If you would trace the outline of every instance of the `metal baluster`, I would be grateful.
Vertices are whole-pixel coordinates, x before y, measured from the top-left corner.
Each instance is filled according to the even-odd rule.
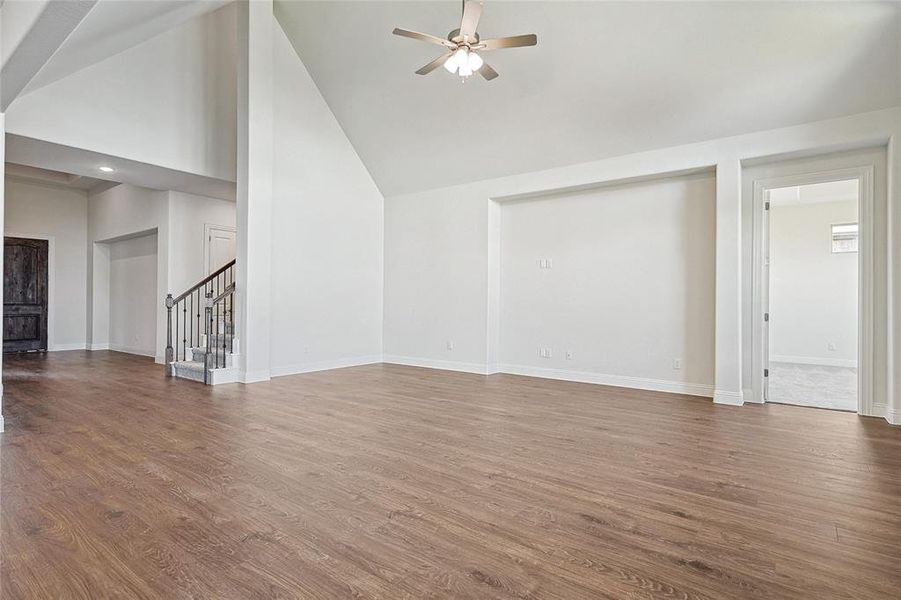
[[[182,352],[184,360],[186,360],[187,356],[186,352],[187,348],[186,331],[187,333],[187,301],[183,299],[182,306],[182,316],[183,314],[182,323]]]
[[[192,349],[196,347],[194,343],[193,317],[193,294],[189,295],[189,300],[191,308],[191,314],[188,318],[189,333],[188,336],[189,345]]]
[[[172,294],[167,294],[165,301],[167,312],[167,343],[165,353],[165,358],[167,367],[167,375],[172,376],[174,375],[172,366],[173,360],[172,333],[172,314],[173,298]]]
[[[217,302],[215,309],[216,313],[216,321],[215,319],[216,324],[217,336],[220,334],[219,333],[220,322],[219,313],[219,309],[220,303]],[[219,368],[219,349],[217,344],[215,359],[216,368]],[[219,338],[218,336],[217,341]]]
[[[178,339],[179,335],[178,326],[178,320],[177,316],[178,312],[177,304],[176,304],[175,327],[175,361],[178,362]]]
[[[200,347],[201,345],[201,338],[202,334],[200,324],[200,308],[201,304],[200,299],[200,288],[196,292],[198,300],[196,309],[197,337],[197,346]]]
[[[204,383],[209,385],[210,365],[211,335],[213,330],[212,301],[212,291],[206,293],[206,300],[205,313],[207,326],[206,353],[204,359]]]

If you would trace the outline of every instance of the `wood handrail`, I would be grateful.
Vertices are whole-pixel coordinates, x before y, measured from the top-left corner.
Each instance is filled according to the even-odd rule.
[[[181,294],[172,300],[173,304],[178,302],[185,298],[202,286],[209,282],[235,264],[236,260],[234,259],[228,263],[227,263]]]

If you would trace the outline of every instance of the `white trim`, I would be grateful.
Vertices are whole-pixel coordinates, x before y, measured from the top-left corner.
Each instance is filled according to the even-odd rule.
[[[92,343],[87,345],[87,349],[90,351],[99,351],[110,350],[110,347],[108,343],[100,343],[96,344]]]
[[[240,373],[237,367],[226,367],[228,368],[211,369],[210,374],[210,385],[219,385],[239,382]]]
[[[352,357],[323,361],[319,361],[271,368],[270,373],[272,378],[290,375],[323,371],[358,366],[382,363],[382,355],[368,355],[366,356]]]
[[[768,241],[766,233],[767,219],[764,203],[769,189],[852,179],[857,179],[859,183],[858,209],[859,217],[858,322],[858,415],[875,415],[873,392],[874,382],[875,256],[874,216],[875,212],[875,165],[852,167],[802,173],[785,176],[755,180],[754,185],[752,235],[753,239],[752,290],[752,342],[753,346],[752,365],[752,386],[755,402],[763,402],[765,384],[763,373],[768,359],[764,333],[763,313],[768,311],[767,284],[763,275],[766,262]]]
[[[255,371],[239,371],[236,378],[236,381],[242,383],[247,384],[268,381],[271,379],[271,374],[270,370],[259,370]]]
[[[383,356],[383,363],[443,370],[479,374],[484,375],[488,374],[488,370],[484,364],[476,363],[466,363],[462,362],[422,358],[390,355]]]
[[[743,406],[744,401],[742,392],[734,392],[730,391],[716,390],[713,396],[713,402],[716,404],[732,406]]]
[[[0,433],[2,433],[5,429],[4,420],[2,415],[0,415]]]
[[[769,363],[786,363],[822,366],[845,367],[855,368],[859,365],[856,359],[839,359],[816,357],[792,356],[773,355],[769,357]]]
[[[891,410],[887,408],[884,412],[884,418],[889,424],[897,426],[901,425],[901,409],[897,409]]]
[[[500,373],[592,384],[655,391],[707,397],[712,397],[714,392],[713,385],[615,375],[548,368],[503,364],[498,366]]]
[[[86,344],[83,342],[79,343],[61,344],[54,344],[48,348],[48,352],[82,350],[86,350]]]
[[[114,344],[107,345],[107,350],[143,356],[156,358],[156,353],[155,349],[149,350],[129,346]]]
[[[744,388],[742,391],[742,403],[761,403],[755,399],[753,390],[750,388]]]

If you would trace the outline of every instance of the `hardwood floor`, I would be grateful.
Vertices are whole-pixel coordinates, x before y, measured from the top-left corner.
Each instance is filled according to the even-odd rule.
[[[3,599],[136,598],[386,598],[570,599],[727,598],[899,598],[901,587],[901,429],[850,414],[787,406],[716,407],[706,399],[502,375],[492,377],[378,365],[281,378],[263,384],[210,387],[168,378],[148,359],[107,352],[4,356],[4,409],[8,431],[0,437],[0,593]]]

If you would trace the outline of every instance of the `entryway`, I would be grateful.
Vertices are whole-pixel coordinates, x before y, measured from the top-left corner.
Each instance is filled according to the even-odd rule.
[[[759,341],[760,392],[763,401],[856,412],[860,410],[862,393],[867,394],[866,378],[861,376],[862,359],[870,334],[862,324],[870,322],[864,309],[870,295],[870,273],[866,266],[872,260],[867,243],[871,197],[867,172],[846,171],[822,173],[758,182],[755,198],[755,236],[757,243],[756,293],[760,314],[755,316],[755,339]]]
[[[766,324],[768,367],[765,390],[766,401],[853,411],[857,410],[858,299],[858,249],[859,243],[858,180],[846,180],[770,189],[768,210],[769,256],[768,264],[769,318]]]

